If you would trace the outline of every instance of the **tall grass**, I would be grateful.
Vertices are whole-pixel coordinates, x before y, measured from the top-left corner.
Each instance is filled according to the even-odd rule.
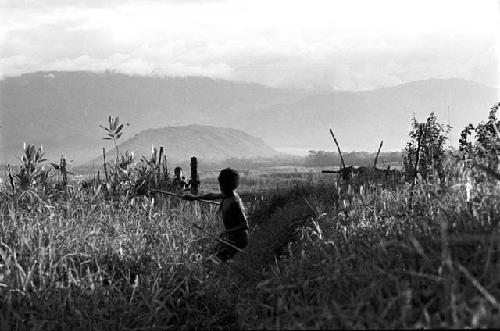
[[[120,329],[140,327],[172,326],[185,327],[230,325],[231,306],[217,301],[220,293],[206,285],[205,260],[200,257],[208,241],[184,220],[188,219],[212,230],[217,228],[214,208],[202,208],[166,200],[155,204],[151,198],[144,197],[115,201],[76,199],[68,201],[50,201],[38,200],[34,192],[27,192],[24,196],[12,198],[5,195],[1,202],[2,216],[0,227],[0,254],[1,329],[33,328],[52,329]]]
[[[341,208],[336,208],[315,189],[308,198],[320,217],[299,228],[297,233],[298,239],[289,244],[287,256],[270,266],[263,280],[257,284],[258,291],[250,291],[251,299],[241,314],[250,318],[243,326],[251,328],[357,328],[372,328],[500,327],[500,235],[498,229],[500,218],[500,187],[497,182],[478,182],[465,175],[450,174],[448,185],[435,182],[420,182],[414,197],[414,209],[408,208],[408,189],[392,190],[382,189],[376,185],[364,187],[363,193],[352,196],[338,196]],[[466,182],[474,181],[473,202],[467,202]]]
[[[0,195],[0,329],[78,330],[83,329],[106,330],[114,329],[131,330],[262,328],[270,329],[349,328],[500,327],[500,236],[498,226],[500,218],[500,187],[498,182],[475,173],[461,163],[452,163],[444,180],[419,180],[409,206],[409,185],[368,180],[356,183],[312,183],[261,193],[254,203],[250,217],[251,238],[245,254],[240,254],[230,263],[222,264],[213,257],[213,239],[194,227],[192,222],[215,234],[223,228],[214,206],[155,197],[115,196],[104,198],[75,186],[61,195],[47,195],[35,188],[14,193],[3,187]]]

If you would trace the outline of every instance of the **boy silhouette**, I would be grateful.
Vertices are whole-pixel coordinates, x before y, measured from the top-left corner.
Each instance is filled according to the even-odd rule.
[[[172,184],[175,191],[183,191],[189,187],[189,183],[188,183],[183,175],[183,172],[181,167],[177,166],[174,170],[174,176],[172,180]]]
[[[240,197],[235,191],[239,184],[239,176],[238,172],[230,168],[222,169],[218,178],[221,193],[209,193],[195,196],[188,194],[184,195],[183,198],[190,201],[202,199],[211,200],[222,199],[220,210],[222,213],[223,222],[226,230],[221,234],[229,243],[241,249],[247,246],[248,242],[248,225],[243,205]],[[221,245],[218,249],[217,256],[223,261],[230,259],[237,253],[236,249],[227,245]]]

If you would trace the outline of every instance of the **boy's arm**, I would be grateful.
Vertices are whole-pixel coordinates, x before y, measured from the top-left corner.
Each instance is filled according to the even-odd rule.
[[[222,193],[205,193],[207,194],[198,195],[194,196],[196,195],[187,194],[183,195],[183,199],[191,201],[196,200],[201,200],[199,199],[206,200],[212,200],[221,199],[224,197]]]

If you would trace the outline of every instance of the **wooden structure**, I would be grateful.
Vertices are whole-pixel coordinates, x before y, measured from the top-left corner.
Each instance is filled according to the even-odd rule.
[[[382,175],[389,173],[390,169],[379,169],[376,167],[380,151],[383,145],[383,141],[381,141],[375,158],[373,167],[359,166],[361,167],[355,168],[352,166],[346,166],[343,158],[342,153],[337,140],[331,128],[330,133],[336,145],[341,161],[341,170],[322,170],[321,173],[334,173],[339,174],[340,178],[344,180],[349,180],[352,176],[356,175],[365,176],[363,177]]]

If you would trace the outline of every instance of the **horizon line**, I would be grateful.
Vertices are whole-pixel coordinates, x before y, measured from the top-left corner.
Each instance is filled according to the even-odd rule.
[[[102,75],[120,75],[128,77],[140,77],[162,79],[204,79],[213,81],[228,82],[244,85],[265,87],[270,89],[313,92],[317,95],[332,93],[351,92],[367,92],[381,89],[392,88],[418,82],[437,80],[438,81],[455,80],[469,82],[489,88],[500,90],[500,81],[498,86],[494,86],[474,80],[456,76],[452,77],[430,77],[422,79],[414,80],[391,85],[383,85],[375,87],[363,89],[353,89],[349,90],[343,89],[337,89],[319,86],[318,88],[284,87],[275,86],[266,84],[243,80],[215,77],[200,75],[183,75],[161,74],[157,72],[153,72],[148,74],[134,73],[129,73],[117,70],[110,69],[100,70],[40,70],[23,72],[18,74],[14,74],[8,75],[0,73],[0,83],[9,79],[19,78],[25,75],[65,73],[88,73]]]

